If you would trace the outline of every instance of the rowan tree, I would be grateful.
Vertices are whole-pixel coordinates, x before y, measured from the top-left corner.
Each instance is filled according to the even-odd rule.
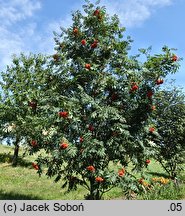
[[[38,165],[37,169],[40,174],[42,173],[46,164],[48,176],[56,176],[56,181],[61,179],[65,180],[64,187],[68,185],[69,190],[76,188],[78,184],[84,186],[89,192],[85,199],[101,199],[104,193],[117,185],[120,181],[124,181],[124,177],[131,175],[127,170],[128,164],[131,162],[137,170],[141,169],[146,166],[146,159],[156,152],[151,148],[149,143],[150,137],[158,136],[150,117],[152,111],[153,101],[153,96],[158,88],[159,79],[164,79],[167,74],[176,72],[178,68],[178,62],[174,59],[174,55],[168,47],[163,47],[163,53],[156,55],[150,55],[147,50],[141,49],[140,52],[146,54],[146,61],[141,63],[138,59],[138,55],[134,56],[129,56],[129,52],[132,41],[130,37],[124,38],[125,28],[119,27],[119,20],[117,16],[110,17],[106,12],[106,7],[100,7],[98,1],[95,6],[86,0],[87,4],[83,6],[85,14],[83,15],[79,10],[72,14],[73,25],[66,29],[62,28],[60,33],[55,33],[56,51],[53,57],[52,65],[53,71],[57,79],[53,93],[55,95],[55,104],[47,116],[52,128],[52,134],[45,136],[42,147],[47,152],[47,156],[40,156],[37,161]],[[110,168],[110,163],[116,165],[114,169]]]

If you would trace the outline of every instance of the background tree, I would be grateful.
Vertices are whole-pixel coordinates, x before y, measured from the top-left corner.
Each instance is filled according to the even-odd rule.
[[[170,176],[170,177],[174,179],[178,176],[179,172],[183,167],[184,162],[185,145],[184,147],[185,139],[185,96],[181,89],[174,87],[159,91],[156,95],[156,108],[155,112],[156,120],[156,124],[160,138],[159,140],[155,140],[156,145],[156,150],[155,159],[160,162],[160,163]]]
[[[39,108],[39,100],[42,96],[42,90],[44,87],[46,76],[48,76],[49,67],[46,67],[47,58],[41,55],[35,55],[31,54],[28,56],[22,54],[18,57],[14,56],[13,58],[12,65],[7,67],[6,71],[1,73],[2,78],[1,85],[2,90],[1,107],[1,113],[0,111],[1,119],[1,138],[3,139],[8,138],[13,145],[15,146],[14,151],[13,161],[13,165],[16,165],[17,163],[19,148],[20,143],[26,143],[27,139],[26,138],[34,127],[33,121],[33,117],[28,119],[25,118],[31,114],[35,116]],[[33,144],[31,139],[29,145]],[[32,121],[32,125],[30,124]]]

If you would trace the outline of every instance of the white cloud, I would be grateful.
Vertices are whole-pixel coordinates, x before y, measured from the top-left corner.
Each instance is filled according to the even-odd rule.
[[[6,29],[1,27],[0,28],[0,42],[1,40],[0,47],[0,61],[1,65],[5,65],[9,63],[11,55],[14,53],[20,53],[23,47],[22,40],[20,36],[18,34],[12,33]]]
[[[31,18],[35,16],[35,14],[41,7],[41,0],[0,0],[0,21],[1,19],[0,28],[0,69],[11,62],[11,58],[10,58],[13,53],[18,54],[22,51],[23,52],[35,52],[50,53],[54,52],[53,47],[54,49],[53,31],[60,32],[60,26],[65,27],[69,27],[72,23],[71,18],[72,18],[69,12],[67,16],[56,21],[51,19],[50,23],[48,23],[44,26],[38,28],[36,23]],[[173,0],[102,0],[100,5],[105,5],[109,14],[118,14],[118,15],[123,26],[130,27],[136,26],[141,24],[150,17],[152,13],[160,7],[164,7],[170,5]],[[73,4],[71,9],[75,10],[77,9],[81,9],[81,4],[77,3]],[[22,25],[22,21],[25,21],[24,25]]]
[[[40,1],[36,0],[11,0],[3,1],[5,0],[0,0],[0,13],[1,25],[9,25],[26,18],[32,16],[35,11],[41,8],[41,4]]]
[[[72,20],[71,14],[57,21],[53,21],[49,23],[48,27],[48,31],[58,31],[60,28],[60,26],[64,28],[68,28],[73,23]]]
[[[7,64],[11,64],[11,57],[14,53],[18,55],[22,52],[26,53],[33,52],[35,53],[40,52],[44,54],[50,54],[54,52],[54,48],[53,31],[60,32],[60,26],[64,27],[68,27],[72,23],[71,18],[71,14],[64,18],[56,21],[51,19],[49,23],[44,24],[38,28],[37,24],[34,20],[35,13],[41,8],[41,0],[0,0],[0,42],[1,40],[0,47],[0,70],[4,70]]]
[[[160,7],[164,7],[169,5],[172,4],[172,0],[102,0],[101,3],[106,6],[107,10],[111,15],[116,14],[118,15],[123,26],[130,27],[141,25],[144,21],[150,17],[153,11]]]
[[[30,18],[34,16],[35,11],[40,9],[41,8],[41,4],[39,0],[0,0],[0,39],[1,43],[0,44],[0,69],[4,69],[5,65],[9,64],[11,62],[11,58],[12,54],[19,54],[20,52],[27,51],[31,46],[30,40],[28,44],[28,38],[32,39],[32,37],[35,33],[36,24],[34,22],[30,21],[23,25],[21,22],[30,17]]]
[[[59,34],[61,33],[60,27],[67,28],[69,28],[72,24],[72,20],[71,15],[69,15],[65,17],[58,20],[54,20],[49,23],[48,22],[47,28],[44,34],[43,33],[44,38],[43,38],[42,42],[39,47],[40,49],[47,53],[52,53],[55,45],[54,39],[54,35],[53,32],[55,32]]]

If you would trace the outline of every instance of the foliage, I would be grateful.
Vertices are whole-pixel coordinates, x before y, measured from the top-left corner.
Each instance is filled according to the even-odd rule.
[[[169,174],[173,179],[177,177],[179,173],[183,168],[184,161],[185,147],[184,145],[185,141],[185,96],[181,90],[175,87],[159,91],[156,95],[156,108],[155,112],[156,120],[156,125],[161,138],[154,141],[156,145],[155,147],[156,151],[155,157]]]
[[[22,54],[18,57],[14,55],[11,66],[7,66],[7,70],[1,73],[2,78],[1,85],[2,90],[1,107],[1,113],[0,111],[1,119],[1,140],[8,138],[15,146],[15,151],[18,157],[18,150],[20,143],[26,143],[26,138],[32,133],[33,127],[35,131],[34,121],[31,122],[30,115],[34,115],[38,112],[39,108],[37,101],[43,97],[44,90],[46,82],[46,79],[49,75],[49,67],[46,66],[47,62],[47,58],[41,55],[36,55],[30,54],[28,57]],[[17,156],[15,159],[15,164],[17,161]],[[35,117],[31,116],[32,120]]]
[[[161,54],[155,55],[150,55],[149,50],[141,49],[139,55],[129,56],[132,41],[130,37],[124,38],[125,28],[120,28],[118,16],[110,17],[106,12],[106,8],[87,2],[83,7],[85,14],[77,11],[72,14],[73,24],[67,29],[62,28],[60,33],[55,32],[56,52],[48,64],[43,56],[27,58],[23,55],[20,59],[14,59],[14,66],[8,68],[3,78],[4,82],[3,87],[5,91],[4,104],[7,108],[3,120],[16,125],[15,135],[23,138],[28,144],[28,150],[32,154],[43,149],[47,155],[41,154],[34,165],[38,170],[38,174],[46,173],[50,177],[55,176],[57,182],[61,179],[65,180],[63,187],[68,186],[68,190],[76,189],[78,184],[84,186],[89,192],[85,199],[101,199],[104,193],[120,184],[129,181],[129,176],[127,169],[129,162],[133,164],[135,170],[142,170],[146,165],[146,161],[155,154],[155,150],[151,145],[151,139],[160,139],[155,121],[152,121],[153,101],[153,95],[159,90],[158,83],[162,83],[161,79],[165,78],[167,74],[176,72],[178,68],[178,63],[171,49],[164,47]],[[120,169],[110,169],[110,163],[117,164],[119,161]],[[137,59],[143,53],[146,57],[146,62],[141,62]]]

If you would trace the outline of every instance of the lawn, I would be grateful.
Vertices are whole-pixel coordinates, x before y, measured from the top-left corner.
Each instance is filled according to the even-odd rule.
[[[61,188],[62,182],[54,183],[53,179],[48,178],[44,175],[40,177],[38,176],[37,171],[33,169],[31,164],[34,160],[36,156],[27,156],[23,157],[23,152],[21,148],[19,162],[17,167],[12,167],[10,162],[13,152],[13,148],[8,146],[0,145],[0,200],[6,200],[4,199],[13,200],[71,200],[82,200],[87,193],[87,191],[82,187],[78,187],[77,191],[68,192],[64,189]],[[156,193],[147,193],[137,197],[137,199],[185,199],[185,186],[184,182],[185,178],[185,174],[182,178],[183,180],[178,189],[173,186],[175,185],[170,184],[160,190],[161,191],[156,190]],[[148,174],[152,177],[159,176],[166,176],[166,174],[158,163],[153,160],[147,169]],[[124,199],[124,197],[121,188],[115,188],[105,194],[103,198],[106,200],[115,199]]]

